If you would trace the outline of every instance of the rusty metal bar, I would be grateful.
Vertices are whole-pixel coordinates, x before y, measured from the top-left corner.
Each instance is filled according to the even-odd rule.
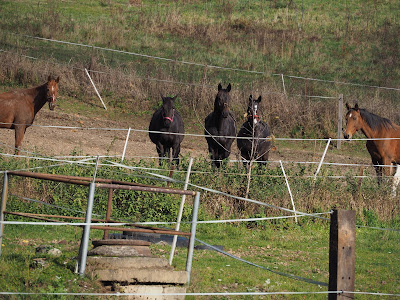
[[[195,196],[196,194],[195,192],[191,191],[179,190],[166,188],[156,187],[150,187],[130,186],[120,185],[114,184],[110,184],[98,183],[97,182],[96,187],[101,188],[108,188],[127,190],[143,191],[148,192],[155,192],[162,193],[175,194],[184,195]]]
[[[25,213],[17,212],[4,212],[4,213],[12,215],[27,217],[34,219],[45,221],[53,222],[57,222],[64,223],[64,222],[51,219],[43,218],[39,217],[40,215],[39,216],[34,214]]]
[[[23,171],[9,171],[10,174],[27,177],[31,177],[38,178],[37,176],[40,176],[47,177],[42,179],[53,178],[69,179],[85,181],[92,182],[94,178],[90,177],[84,177],[68,175],[56,174],[50,174],[33,172]],[[148,185],[123,181],[111,179],[99,178],[95,177],[95,182],[106,183],[116,184],[129,185],[136,186],[153,187],[150,185]]]
[[[55,181],[74,184],[89,186],[90,183],[82,180],[75,179],[80,177],[71,178],[66,176],[61,176],[53,174],[36,173],[32,172],[18,171],[9,171],[9,175],[14,175],[39,179]]]
[[[185,191],[177,189],[157,187],[121,181],[109,179],[96,178],[94,182],[98,182],[95,187],[104,188],[110,188],[117,189],[132,190],[154,192],[174,194],[194,196],[197,194],[192,191]],[[93,178],[85,177],[72,176],[53,174],[40,173],[23,171],[9,171],[9,175],[14,175],[39,179],[57,181],[67,183],[89,186],[90,182],[88,181],[93,181]]]
[[[109,189],[108,200],[107,206],[106,219],[106,223],[108,223],[111,219],[112,202],[113,190],[114,189]],[[107,230],[104,231],[103,239],[105,240],[109,238],[109,231]]]
[[[125,226],[133,226],[138,228],[136,229],[119,227],[119,228],[108,226],[101,226],[109,230],[122,231],[130,231],[150,233],[167,234],[174,234],[176,231],[161,228],[157,228],[146,226],[134,224],[128,224]],[[84,217],[62,216],[58,215],[38,214],[18,212],[14,212],[4,211],[4,214],[8,214],[26,217],[36,219],[54,222],[59,222],[51,219],[43,218],[39,218],[41,217],[56,218],[76,220],[84,220]],[[92,221],[101,222],[105,222],[105,219],[92,219]],[[113,220],[109,220],[108,223],[123,223],[118,221]],[[190,233],[180,232],[180,235],[190,235]],[[101,229],[99,228],[95,228],[96,226],[91,226],[92,229]]]
[[[169,230],[170,231],[164,230],[156,230],[158,229],[153,230],[147,229],[129,228],[113,227],[112,230],[119,231],[135,232],[152,233],[171,235],[191,236],[191,233],[187,232],[180,232]],[[105,226],[101,226],[91,225],[91,229],[108,230],[110,230],[110,227]]]

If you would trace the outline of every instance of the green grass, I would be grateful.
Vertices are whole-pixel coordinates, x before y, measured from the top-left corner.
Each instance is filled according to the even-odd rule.
[[[299,225],[265,222],[264,226],[248,228],[244,225],[218,225],[204,224],[198,225],[197,238],[209,244],[223,247],[224,251],[253,263],[272,270],[321,282],[329,283],[329,227],[328,223],[318,221],[314,223],[304,219],[300,219]],[[82,278],[73,273],[80,240],[81,230],[63,226],[38,226],[6,225],[4,235],[0,269],[0,291],[50,293],[54,292],[67,293],[80,292],[85,293],[101,291],[100,286],[88,276]],[[301,292],[326,291],[324,287],[289,278],[255,267],[213,251],[205,250],[195,250],[190,285],[187,291],[195,293],[208,292],[222,293],[227,292],[280,292],[284,291]],[[361,228],[356,231],[356,270],[355,291],[367,292],[399,293],[398,286],[400,249],[398,243],[398,233]],[[33,259],[44,256],[34,252],[36,247],[44,244],[49,244],[63,251],[62,257],[56,258],[47,257],[48,265],[45,269],[34,269],[29,267]],[[176,270],[184,270],[186,262],[186,248],[177,248],[173,264]],[[151,245],[153,255],[169,258],[170,246]],[[294,299],[326,299],[326,295],[291,296]],[[100,232],[92,230],[91,239],[101,238]],[[357,299],[371,299],[370,296],[358,296]],[[272,296],[272,299],[281,299],[282,296]],[[237,298],[244,299],[249,298],[243,296]]]

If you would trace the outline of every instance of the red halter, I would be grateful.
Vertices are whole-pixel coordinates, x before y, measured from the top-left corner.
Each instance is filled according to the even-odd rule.
[[[170,123],[173,123],[174,115],[175,110],[173,110],[172,118],[164,116],[164,112],[162,112],[163,119],[167,119],[168,120],[172,122]]]

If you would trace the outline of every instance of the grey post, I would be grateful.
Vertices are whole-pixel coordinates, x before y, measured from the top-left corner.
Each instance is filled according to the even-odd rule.
[[[343,128],[342,129],[343,123],[343,94],[340,94],[338,100],[338,116],[337,139],[338,137],[337,145],[337,149],[340,149],[341,145],[342,132]]]
[[[3,185],[1,201],[0,212],[0,255],[1,257],[2,244],[3,234],[3,230],[4,226],[2,222],[4,221],[4,212],[6,208],[6,204],[8,192],[8,174],[6,171],[4,174]]]
[[[345,210],[334,210],[334,211],[331,217],[329,259],[329,291],[343,291],[354,292],[355,280],[355,211]],[[333,293],[328,296],[328,300],[337,299],[343,300],[346,299],[354,299],[354,293]]]
[[[182,197],[180,207],[178,214],[177,222],[176,226],[175,231],[179,231],[180,229],[180,225],[183,213],[184,206],[186,197],[186,195],[182,195]],[[173,241],[171,247],[170,255],[169,260],[169,264],[172,265],[174,254],[176,247],[178,235],[174,235],[173,237]],[[190,158],[184,186],[184,190],[187,190],[191,171],[192,166],[193,162],[193,158]]]
[[[191,235],[189,245],[187,261],[186,265],[186,269],[188,277],[187,283],[191,282],[190,281],[191,272],[193,256],[194,246],[195,242],[195,238],[197,223],[198,213],[200,198],[200,192],[197,192],[194,200],[193,209],[192,219],[191,230]]]
[[[84,276],[86,265],[88,247],[90,231],[90,225],[92,216],[93,204],[94,200],[95,184],[93,181],[90,185],[89,190],[89,194],[87,208],[85,220],[86,225],[84,226],[84,230],[81,241],[81,245],[79,271],[80,276]]]

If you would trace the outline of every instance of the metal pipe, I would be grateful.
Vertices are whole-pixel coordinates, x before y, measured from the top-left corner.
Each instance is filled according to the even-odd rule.
[[[191,235],[189,243],[188,253],[186,267],[187,274],[188,278],[187,283],[188,285],[190,282],[191,271],[193,258],[193,254],[195,241],[195,237],[197,224],[198,213],[200,198],[200,192],[197,192],[194,200],[193,209],[192,221],[191,230]]]
[[[107,206],[106,219],[106,223],[110,223],[109,222],[111,218],[112,202],[113,193],[113,189],[109,189],[108,200]],[[109,230],[105,230],[104,232],[103,239],[108,239],[109,237]]]
[[[86,216],[85,221],[88,224],[84,226],[84,229],[81,242],[81,253],[80,258],[79,273],[81,277],[83,277],[85,272],[87,256],[88,247],[90,231],[90,226],[93,207],[94,197],[95,187],[95,183],[91,183],[90,185]]]
[[[3,185],[1,201],[0,212],[0,257],[1,255],[2,245],[3,233],[4,223],[3,225],[4,217],[4,212],[6,208],[7,197],[8,193],[8,174],[6,171],[4,174],[3,181]]]
[[[89,182],[93,181],[93,177],[83,177],[67,175],[53,174],[40,173],[24,171],[9,171],[9,175],[15,175],[19,176],[35,178],[39,179],[59,181],[69,183],[81,184],[89,186]],[[95,182],[106,183],[117,184],[135,186],[152,187],[154,186],[148,185],[128,182],[111,179],[95,178]],[[82,182],[87,181],[87,184]],[[80,182],[71,181],[76,180]],[[68,179],[68,181],[65,180]]]
[[[177,231],[179,231],[180,227],[180,223],[182,218],[186,195],[182,195],[182,197],[180,207],[178,214],[177,223],[175,229]],[[187,190],[192,166],[193,162],[193,158],[190,158],[184,186],[184,190]],[[169,260],[169,264],[172,265],[172,262],[177,242],[177,235],[174,235],[173,240],[171,247],[170,255]]]
[[[173,189],[157,187],[151,187],[131,186],[113,184],[110,184],[98,183],[97,182],[96,187],[110,189],[108,188],[127,190],[132,190],[150,192],[155,192],[162,193],[186,195],[195,196],[196,192],[192,191],[188,191]]]

